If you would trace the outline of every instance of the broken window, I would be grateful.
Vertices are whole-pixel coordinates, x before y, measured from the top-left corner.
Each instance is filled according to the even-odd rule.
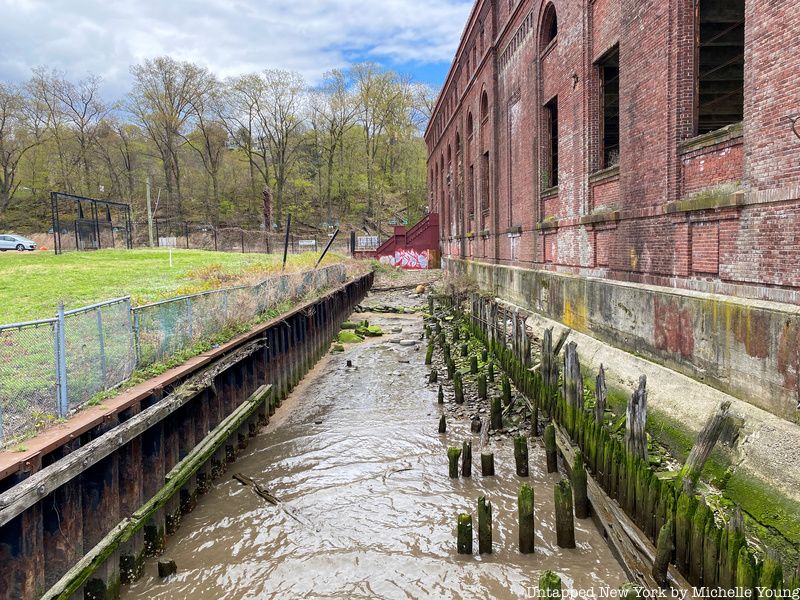
[[[600,140],[601,144],[600,151],[600,168],[607,168],[619,164],[619,127],[620,123],[619,102],[619,50],[617,45],[598,62],[600,81]]]
[[[546,141],[545,156],[545,163],[543,173],[542,189],[547,189],[558,185],[558,112],[557,97],[546,104],[544,109]]]
[[[481,194],[482,210],[486,213],[489,209],[490,204],[489,201],[489,193],[490,189],[489,180],[489,175],[490,157],[489,152],[483,153],[482,162],[483,160],[481,176]]]
[[[468,178],[468,187],[467,191],[468,199],[468,213],[470,220],[474,217],[475,184],[474,171],[474,165],[470,165],[469,169]]]
[[[696,25],[696,134],[703,134],[742,121],[744,104],[744,0],[697,0],[695,21]]]

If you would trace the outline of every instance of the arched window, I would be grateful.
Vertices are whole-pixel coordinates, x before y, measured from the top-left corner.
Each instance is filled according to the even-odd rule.
[[[474,129],[473,128],[473,117],[471,112],[469,112],[467,118],[466,128],[467,136],[468,138],[472,137]]]
[[[486,91],[484,91],[481,98],[481,119],[482,121],[488,118],[489,106],[488,95]]]
[[[555,6],[551,3],[546,6],[542,22],[541,33],[541,46],[542,50],[546,49],[556,38],[558,33],[557,18]]]

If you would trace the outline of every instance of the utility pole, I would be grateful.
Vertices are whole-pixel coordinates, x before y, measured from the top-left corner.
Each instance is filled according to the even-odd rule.
[[[147,213],[148,223],[149,245],[151,248],[154,247],[153,226],[153,218],[151,206],[151,183],[149,175],[146,179],[146,195]]]

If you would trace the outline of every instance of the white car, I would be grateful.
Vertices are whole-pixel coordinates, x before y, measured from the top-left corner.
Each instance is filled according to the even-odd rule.
[[[21,251],[30,250],[32,251],[36,249],[36,243],[30,239],[17,235],[9,234],[0,235],[0,251],[13,250]]]

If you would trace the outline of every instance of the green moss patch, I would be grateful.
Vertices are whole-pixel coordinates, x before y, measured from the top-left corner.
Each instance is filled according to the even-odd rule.
[[[351,330],[341,330],[338,335],[338,342],[341,344],[347,344],[358,343],[362,342],[364,338],[360,336],[355,332]]]

